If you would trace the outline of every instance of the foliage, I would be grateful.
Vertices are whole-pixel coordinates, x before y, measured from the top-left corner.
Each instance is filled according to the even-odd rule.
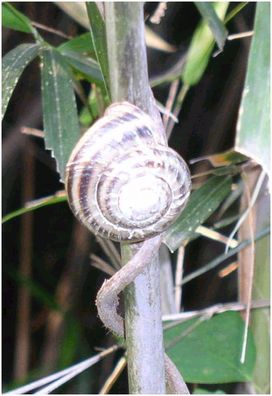
[[[268,39],[270,28],[270,5],[267,1],[257,5],[255,24],[254,29],[255,33],[253,38],[249,56],[247,74],[239,114],[235,146],[237,150],[254,159],[263,166],[268,174],[270,166],[270,108],[270,48]]]
[[[255,349],[252,335],[248,338],[247,353],[245,363],[241,365],[240,358],[240,352],[242,347],[244,324],[238,313],[232,312],[227,312],[205,320],[205,317],[198,319],[193,319],[174,326],[165,331],[165,343],[167,352],[177,366],[181,371],[186,381],[190,383],[208,384],[232,382],[251,381],[255,358]]]
[[[43,124],[46,148],[50,149],[56,161],[61,180],[64,180],[65,166],[68,158],[80,135],[80,128],[91,125],[109,103],[109,68],[107,56],[105,23],[96,3],[87,3],[87,10],[91,26],[90,32],[81,33],[57,46],[46,42],[30,20],[9,3],[3,3],[2,8],[3,26],[28,35],[29,43],[19,45],[6,54],[3,59],[2,102],[2,112],[3,118],[14,90],[25,69],[34,59],[39,58],[41,70],[41,89],[43,108]],[[205,224],[214,229],[219,219],[225,226],[232,223],[237,216],[237,202],[238,194],[232,199],[225,217],[222,208],[238,188],[240,168],[234,164],[249,158],[256,159],[267,171],[268,167],[269,131],[269,3],[259,3],[257,8],[253,38],[249,56],[247,74],[240,109],[234,148],[226,152],[206,157],[215,166],[221,166],[216,170],[212,169],[213,176],[193,184],[194,189],[187,206],[181,216],[167,231],[164,236],[164,241],[172,252],[182,245],[188,246],[195,238],[197,226]],[[239,362],[244,325],[238,313],[228,312],[203,321],[195,319],[180,323],[165,330],[165,339],[171,356],[183,374],[186,381],[201,384],[215,384],[252,381],[255,358],[254,340],[251,332],[248,339],[246,361],[244,365]],[[227,14],[229,2],[207,3],[195,3],[202,16],[189,41],[184,67],[175,68],[175,73],[166,73],[157,84],[162,88],[170,81],[178,79],[188,91],[198,93],[198,85],[205,76],[207,69],[214,61],[212,55],[215,41],[222,52],[227,45],[227,31],[225,26],[246,4],[241,2]],[[65,333],[60,348],[59,367],[64,367],[72,362],[84,334],[78,320],[72,321],[70,315],[66,320]],[[53,311],[64,312],[55,298],[49,295],[37,281],[26,278],[15,271],[10,271],[9,276],[14,282],[27,288],[36,301]],[[11,219],[34,210],[66,201],[66,196],[58,197],[54,196],[8,214],[2,220],[8,224]],[[199,388],[193,393],[211,393]],[[88,84],[86,97],[83,87]],[[240,156],[234,149],[248,156]],[[225,393],[220,389],[213,393]]]

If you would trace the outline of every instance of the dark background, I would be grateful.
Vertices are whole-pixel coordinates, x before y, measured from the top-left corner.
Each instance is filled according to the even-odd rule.
[[[29,381],[88,357],[94,353],[94,347],[108,347],[114,342],[97,317],[95,297],[105,277],[104,273],[91,266],[89,256],[93,253],[108,260],[93,236],[76,222],[66,203],[62,203],[37,210],[32,214],[16,218],[3,225],[3,386],[15,386],[16,342],[20,344],[20,332],[18,328],[18,316],[25,310],[25,302],[20,298],[19,289],[23,284],[31,293],[31,305],[30,324],[31,344],[28,350],[29,368],[27,376],[16,375],[17,379]],[[223,53],[212,59],[202,79],[188,94],[171,138],[170,143],[187,161],[196,157],[223,151],[232,146],[246,68],[250,38],[227,42]],[[17,85],[8,107],[3,124],[2,201],[3,215],[21,207],[27,201],[50,195],[63,188],[55,169],[55,162],[44,148],[43,139],[22,134],[20,128],[24,126],[43,129],[41,104],[39,63],[36,59],[25,70]],[[148,48],[149,73],[151,77],[165,70],[186,52],[195,28],[200,19],[199,13],[193,3],[168,3],[168,10],[160,25],[151,25],[152,29],[168,42],[178,47],[178,53],[167,54]],[[220,279],[216,270],[200,277],[184,286],[183,305],[185,310],[202,308],[218,302],[234,301],[237,296],[236,274]],[[21,2],[12,4],[32,20],[59,30],[71,36],[86,32],[53,3],[41,3]],[[97,393],[107,377],[120,353],[105,360],[57,391],[57,393]],[[185,275],[223,251],[223,247],[201,238],[190,244],[186,252]],[[251,30],[253,25],[255,4],[250,2],[228,25],[229,34]],[[30,35],[3,28],[2,38],[3,55],[21,43],[34,42]],[[169,90],[169,83],[154,90],[155,97],[165,104]],[[113,393],[127,393],[126,373],[112,389]],[[59,45],[64,39],[44,31],[39,32],[52,45]],[[20,275],[20,265],[22,261],[31,262],[31,272],[25,280]],[[192,173],[205,170],[207,164],[191,166]],[[62,308],[63,314],[53,309],[57,303]],[[153,4],[146,4],[146,12],[152,12]],[[224,390],[230,391],[235,388],[228,384]],[[231,8],[238,4],[232,3]]]

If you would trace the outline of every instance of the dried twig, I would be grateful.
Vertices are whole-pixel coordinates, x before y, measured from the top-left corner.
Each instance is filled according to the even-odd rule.
[[[99,394],[108,394],[113,385],[114,385],[121,374],[125,368],[127,364],[127,361],[125,356],[122,356],[117,363],[114,369],[110,375],[107,379],[100,391]]]
[[[244,38],[253,36],[254,32],[255,31],[249,31],[241,33],[240,33],[229,35],[227,38],[227,40],[232,40]]]
[[[44,138],[44,131],[34,128],[26,127],[25,127],[21,127],[21,133],[37,137]]]
[[[248,257],[250,261],[247,264],[249,276],[248,274],[248,296],[246,304],[247,304],[245,319],[245,324],[243,340],[242,349],[240,359],[240,363],[244,363],[245,359],[248,333],[250,314],[250,307],[252,296],[252,292],[254,272],[254,259],[255,255],[254,232],[254,223],[253,218],[251,201],[250,196],[250,191],[249,186],[246,180],[246,175],[242,172],[242,176],[244,180],[245,190],[245,194],[247,198],[249,210],[248,213],[248,218],[249,234],[251,241],[251,243],[249,247],[250,251],[249,257]],[[258,184],[260,177],[257,182]],[[263,175],[261,174],[260,178]]]
[[[218,304],[199,310],[184,312],[179,313],[175,314],[163,315],[162,320],[165,321],[178,321],[182,322],[197,317],[204,315],[210,314],[217,314],[229,311],[242,311],[246,309],[247,305],[242,303],[236,302],[232,302],[234,303]],[[250,309],[258,309],[270,307],[270,300],[260,300],[258,301],[251,301],[250,305]]]
[[[165,2],[160,2],[156,10],[155,9],[155,13],[151,16],[150,21],[151,23],[158,24],[160,23],[162,18],[166,15],[165,14],[167,7],[167,3]]]
[[[229,237],[229,241],[232,239],[243,223],[249,214],[253,207],[259,194],[262,185],[266,176],[266,172],[263,170],[260,175],[257,182],[253,192],[247,209],[246,210],[242,215],[235,226]],[[229,242],[226,247],[225,252],[227,252],[229,248]]]
[[[97,235],[96,237],[97,241],[100,245],[106,254],[110,259],[113,266],[116,270],[119,270],[121,267],[121,259],[120,255],[115,246],[113,242],[109,240],[104,239]]]
[[[178,250],[178,254],[176,267],[175,278],[175,299],[176,307],[178,312],[180,311],[182,292],[182,286],[181,279],[182,281],[183,271],[184,255],[185,251],[184,246],[181,246]]]
[[[239,265],[238,262],[233,262],[235,263],[232,263],[228,265],[224,268],[218,272],[218,276],[221,278],[228,276],[229,274],[238,269]]]
[[[177,118],[181,110],[183,102],[184,102],[186,96],[189,89],[189,86],[185,85],[183,85],[180,90],[177,97],[177,102],[176,104],[173,113]],[[169,120],[169,122],[167,126],[166,135],[168,140],[169,140],[174,126],[174,122],[171,120]]]
[[[106,262],[99,257],[94,254],[91,254],[90,258],[91,260],[91,265],[94,267],[99,269],[109,275],[112,276],[116,273],[116,270],[114,269]]]
[[[45,31],[52,33],[64,38],[68,39],[72,39],[73,37],[66,34],[61,31],[55,29],[51,27],[49,27],[45,25],[32,21],[31,22],[31,23],[33,26]]]
[[[226,244],[230,244],[228,245],[232,248],[234,248],[238,246],[238,241],[234,239],[232,239],[230,240],[229,238],[214,230],[204,226],[198,226],[196,230],[197,233],[212,240],[213,240]]]
[[[163,119],[163,123],[166,130],[167,128],[167,126],[169,118],[169,114],[170,114],[172,110],[173,104],[175,100],[179,84],[179,80],[177,79],[171,83],[171,84],[168,97],[165,106],[168,112],[164,115]]]

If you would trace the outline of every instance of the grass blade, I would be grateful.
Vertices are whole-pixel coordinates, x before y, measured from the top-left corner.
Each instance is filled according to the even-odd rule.
[[[34,204],[30,206],[21,208],[14,211],[4,216],[2,220],[2,224],[24,214],[38,209],[49,205],[52,205],[67,201],[67,197],[65,196],[52,196],[48,198],[48,197],[41,200],[40,199]]]

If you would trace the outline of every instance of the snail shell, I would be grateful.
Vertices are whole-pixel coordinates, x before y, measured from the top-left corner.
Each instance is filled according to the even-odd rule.
[[[173,150],[163,144],[154,128],[154,124],[151,117],[137,107],[127,102],[112,104],[106,111],[104,116],[100,119],[84,134],[75,147],[68,162],[66,170],[66,188],[70,207],[77,218],[94,233],[106,238],[118,241],[139,241],[151,237],[164,231],[177,217],[185,205],[190,193],[190,173],[183,159]]]

